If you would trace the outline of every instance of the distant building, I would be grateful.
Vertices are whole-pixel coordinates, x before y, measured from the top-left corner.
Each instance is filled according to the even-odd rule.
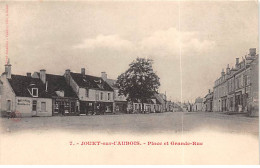
[[[163,109],[163,107],[161,101],[160,96],[157,95],[159,94],[155,94],[155,95],[151,97],[153,98],[148,99],[143,102],[143,106],[141,101],[137,101],[133,102],[133,110],[132,108],[133,113],[138,113],[142,112],[149,113],[157,113],[164,112]]]
[[[169,112],[173,112],[173,102],[170,101],[166,101],[166,111]]]
[[[196,111],[195,112],[199,111],[203,111],[204,109],[204,107],[203,98],[197,97],[199,98],[196,98],[194,105],[193,103],[192,111]]]
[[[204,98],[205,102],[204,100],[205,111],[210,112],[214,111],[213,110],[213,91],[212,93],[210,89],[209,88],[208,94],[204,97],[205,99]]]

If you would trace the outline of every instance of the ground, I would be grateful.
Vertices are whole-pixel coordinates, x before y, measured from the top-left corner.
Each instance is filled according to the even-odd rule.
[[[139,114],[104,115],[88,116],[69,116],[39,117],[23,118],[17,121],[13,119],[0,118],[1,124],[1,133],[5,133],[7,134],[25,131],[46,132],[57,129],[60,130],[77,132],[82,131],[113,133],[127,132],[134,133],[152,133],[175,132],[175,133],[205,130],[218,130],[223,132],[249,134],[258,136],[259,129],[258,122],[259,124],[258,118],[247,117],[243,115],[229,115],[221,113],[211,112],[167,112],[163,113]]]

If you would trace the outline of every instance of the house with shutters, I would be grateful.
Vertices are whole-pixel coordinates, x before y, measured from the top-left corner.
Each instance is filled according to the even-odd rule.
[[[114,97],[113,95],[114,91],[109,85],[109,84],[100,77],[93,76],[85,74],[85,68],[81,68],[81,73],[75,73],[70,71],[69,69],[65,71],[65,74],[64,74],[67,84],[71,86],[73,90],[77,95],[79,99],[79,100],[80,108],[79,106],[80,115],[96,114],[100,114],[113,113],[113,107]]]
[[[9,59],[5,67],[5,72],[1,75],[0,90],[1,98],[0,102],[1,106],[1,115],[8,115],[12,112],[19,113],[21,117],[42,116],[52,116],[52,101],[51,96],[46,89],[46,84],[42,83],[40,79],[34,78],[31,77],[31,73],[27,73],[25,76],[21,75],[16,75],[11,73],[11,65]]]
[[[50,93],[52,100],[52,112],[53,116],[62,115],[66,116],[77,115],[79,114],[79,102],[77,94],[74,92],[71,86],[67,84],[65,77],[62,75],[47,74],[45,69],[43,69],[39,71],[41,72],[36,72],[31,76],[34,78],[40,79],[42,83],[46,85],[46,89],[49,95]]]

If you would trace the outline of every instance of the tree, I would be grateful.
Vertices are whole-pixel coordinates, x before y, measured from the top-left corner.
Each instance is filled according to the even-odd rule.
[[[127,97],[127,100],[132,102],[139,101],[142,103],[143,110],[144,108],[143,103],[148,99],[152,97],[155,93],[158,93],[158,89],[160,85],[159,78],[153,70],[152,63],[153,65],[153,60],[149,59],[142,58],[138,58],[135,60],[130,64],[129,65],[129,69],[125,72],[118,76],[117,81],[116,83],[119,89],[119,95],[123,95]]]

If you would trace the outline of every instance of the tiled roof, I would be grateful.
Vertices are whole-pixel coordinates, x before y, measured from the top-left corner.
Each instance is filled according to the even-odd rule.
[[[114,89],[118,89],[118,87],[114,84],[116,84],[116,80],[112,79],[107,79],[106,81],[109,85],[111,87]]]
[[[165,102],[161,94],[156,94],[154,95],[158,102],[159,100],[160,104],[164,104]]]
[[[47,89],[49,93],[53,96],[59,96],[56,93],[56,91],[64,91],[64,97],[68,97],[77,98],[77,96],[76,94],[71,87],[72,86],[69,86],[66,82],[66,81],[65,77],[60,75],[46,74],[46,80],[48,83],[48,89]]]
[[[113,91],[113,90],[101,77],[97,77],[88,75],[83,75],[79,73],[75,73],[71,72],[71,76],[78,85],[79,87],[91,89],[102,90],[109,91]]]
[[[36,78],[29,77],[20,75],[11,75],[11,79],[8,79],[9,82],[12,88],[15,93],[16,96],[25,97],[32,97],[28,89],[34,87],[34,88],[38,88],[38,97],[45,98],[51,98],[51,95],[47,92],[45,90],[45,84],[42,83],[40,79]]]

